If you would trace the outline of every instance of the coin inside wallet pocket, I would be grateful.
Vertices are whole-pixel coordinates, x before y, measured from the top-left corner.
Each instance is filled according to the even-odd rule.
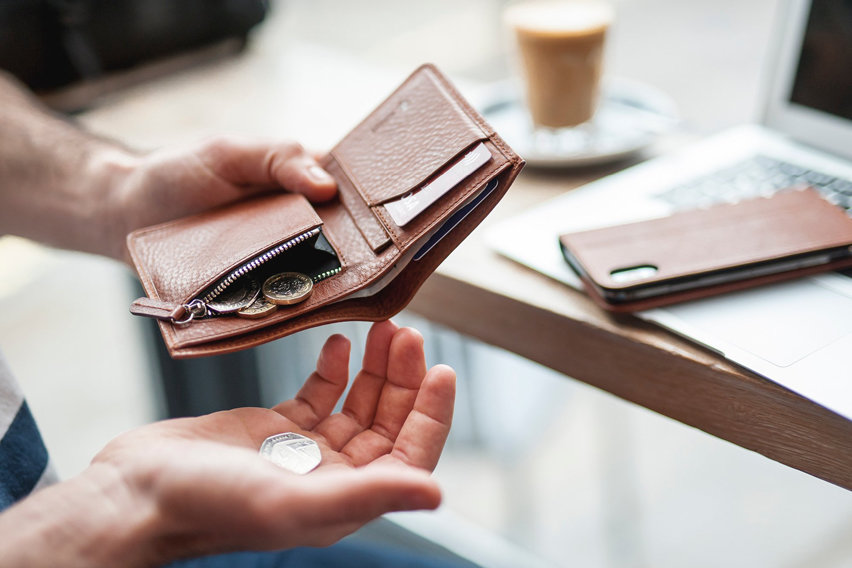
[[[233,315],[249,318],[265,317],[275,312],[277,306],[288,306],[307,300],[313,289],[313,285],[339,273],[342,267],[335,251],[319,227],[287,240],[242,263],[188,302],[189,309],[184,321],[194,318]]]
[[[134,232],[129,236],[128,246],[146,289],[166,313],[157,318],[179,325],[214,317],[262,317],[273,313],[277,305],[291,305],[307,299],[314,285],[339,273],[343,268],[338,254],[323,230],[322,222],[305,198],[297,193],[257,198],[234,206]],[[295,275],[282,285],[279,278],[276,292],[264,294],[265,282],[281,274]],[[287,293],[295,281],[302,282],[299,294]],[[136,302],[131,311],[145,309]]]

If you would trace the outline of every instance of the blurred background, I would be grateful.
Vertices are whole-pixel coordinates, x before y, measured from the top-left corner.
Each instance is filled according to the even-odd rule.
[[[449,363],[459,371],[459,389],[454,430],[436,474],[446,494],[439,513],[395,515],[393,520],[485,566],[689,567],[720,566],[831,568],[852,565],[852,497],[848,492],[507,353],[403,313],[396,321],[419,328],[426,335],[429,364]],[[516,73],[511,38],[500,21],[507,2],[493,0],[398,2],[390,0],[274,0],[263,6],[259,25],[220,30],[190,46],[176,46],[112,70],[94,68],[85,80],[38,85],[47,103],[70,112],[87,128],[141,149],[188,142],[219,132],[295,138],[312,148],[329,148],[420,63],[431,60],[450,76],[475,104]],[[363,343],[368,324],[342,324],[311,330],[227,359],[178,364],[165,359],[151,324],[129,316],[128,305],[140,292],[129,269],[109,260],[45,248],[7,235],[0,239],[0,346],[22,385],[62,477],[72,477],[115,434],[155,419],[245,404],[271,404],[293,395],[312,368],[321,344],[330,333],[347,333],[355,346]],[[605,74],[653,87],[670,98],[680,117],[679,126],[625,162],[545,174],[529,170],[523,176],[597,177],[666,150],[686,139],[757,119],[765,63],[777,0],[614,0],[618,16],[607,41]],[[0,37],[13,25],[10,9],[2,12]]]

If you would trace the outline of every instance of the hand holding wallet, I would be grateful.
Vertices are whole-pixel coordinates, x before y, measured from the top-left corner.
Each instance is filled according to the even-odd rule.
[[[330,203],[310,204],[302,195],[285,193],[265,195],[190,217],[135,231],[128,236],[128,249],[147,296],[132,303],[132,313],[157,318],[170,355],[179,358],[225,353],[258,345],[314,326],[345,320],[381,321],[401,311],[430,274],[497,204],[521,169],[524,161],[515,154],[433,65],[423,65],[330,151],[321,164],[338,182],[338,196]]]

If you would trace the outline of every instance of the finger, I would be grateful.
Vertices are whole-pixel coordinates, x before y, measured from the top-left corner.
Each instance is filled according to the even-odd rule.
[[[426,365],[422,334],[411,328],[403,328],[396,333],[392,340],[388,356],[387,379],[382,389],[371,429],[380,433],[391,440],[395,439],[413,406],[423,379],[426,374]]]
[[[358,374],[343,407],[344,413],[349,415],[365,429],[371,425],[375,416],[376,408],[386,380],[392,343],[395,336],[401,329],[390,320],[374,324],[368,333],[362,365],[362,369]]]
[[[408,416],[397,438],[390,456],[408,465],[432,471],[437,464],[449,433],[452,422],[456,382],[456,375],[451,367],[444,365],[438,365],[429,371],[420,389],[412,411]]]
[[[288,418],[305,430],[312,430],[319,422],[328,417],[345,389],[348,382],[350,343],[347,338],[338,333],[327,338],[318,358],[316,371],[311,374],[295,397],[276,406],[273,410]]]
[[[335,195],[337,190],[337,184],[333,177],[318,164],[315,159],[303,151],[298,157],[290,158],[276,154],[271,156],[270,170],[275,180],[288,190],[304,194],[310,200],[316,202],[327,201]]]
[[[145,476],[146,498],[162,511],[164,522],[185,537],[172,544],[179,546],[197,546],[199,535],[205,535],[217,550],[288,548],[307,545],[327,545],[386,512],[437,508],[441,499],[440,489],[427,473],[399,465],[381,465],[358,469],[341,467],[319,470],[303,476],[284,471],[258,456],[255,452],[210,441],[181,440],[176,443],[161,439],[162,451],[153,453],[157,475]]]
[[[425,356],[423,350],[423,338],[416,330],[409,328],[402,328],[394,335],[389,349],[387,375],[376,405],[375,417],[369,429],[358,434],[341,449],[341,453],[346,454],[356,466],[366,464],[391,451],[397,436],[414,405],[422,381],[426,373]]]
[[[322,435],[333,449],[339,450],[358,433],[370,427],[374,418],[376,406],[385,381],[387,370],[390,345],[394,335],[400,328],[390,320],[373,324],[368,333],[362,367],[352,384],[341,413],[333,415],[318,425],[316,431]]]
[[[322,163],[324,160],[328,159],[330,155],[328,151],[313,150],[308,152],[318,163]]]
[[[298,479],[298,492],[294,491],[292,479],[282,486],[283,491],[277,495],[268,488],[264,490],[264,500],[258,506],[269,514],[269,519],[281,519],[285,522],[294,524],[294,529],[303,534],[308,541],[300,544],[327,545],[388,512],[438,508],[441,500],[441,492],[436,482],[423,472],[414,469],[397,466],[378,465],[365,468],[329,470],[325,472],[318,472]],[[292,515],[282,516],[281,511],[291,511]],[[269,536],[281,535],[280,531],[276,530]],[[322,540],[312,541],[315,537]]]
[[[202,147],[199,156],[208,168],[221,178],[233,184],[245,186],[255,186],[259,188],[281,187],[291,191],[302,193],[312,201],[324,201],[333,197],[336,192],[336,182],[300,144],[293,142],[270,142],[248,141],[229,137],[212,140]]]

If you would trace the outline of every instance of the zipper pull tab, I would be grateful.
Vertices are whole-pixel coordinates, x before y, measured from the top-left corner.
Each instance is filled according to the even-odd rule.
[[[208,315],[207,307],[204,303],[197,299],[185,305],[172,303],[146,297],[136,299],[131,305],[130,310],[132,314],[170,322],[177,325],[181,325],[186,324],[197,318],[202,318]]]

